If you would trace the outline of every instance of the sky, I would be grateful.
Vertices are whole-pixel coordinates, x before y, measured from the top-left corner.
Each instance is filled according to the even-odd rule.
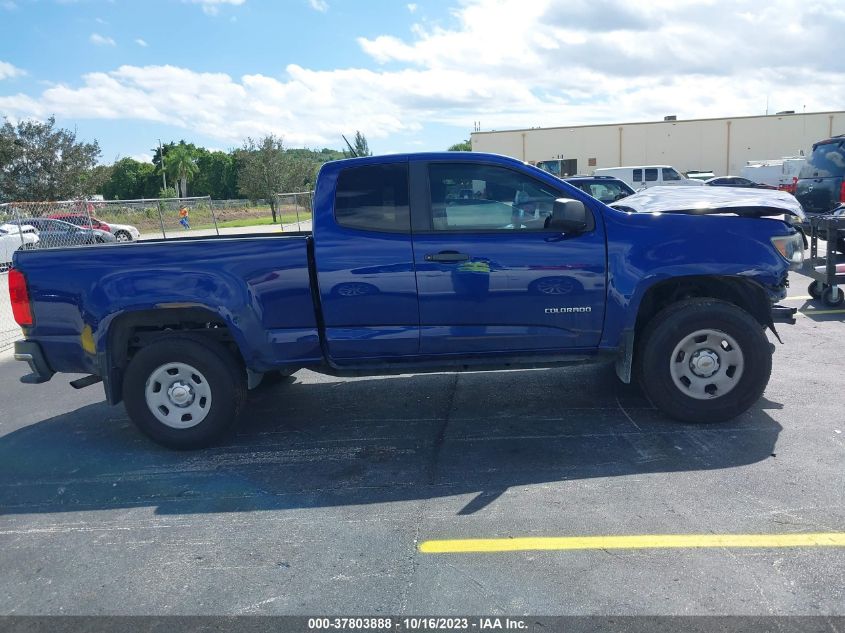
[[[0,0],[0,115],[12,120],[56,118],[60,126],[75,129],[80,138],[100,142],[103,163],[127,156],[147,160],[158,141],[186,141],[223,151],[242,145],[246,138],[275,133],[290,147],[343,148],[342,133],[349,138],[360,129],[375,153],[440,150],[467,138],[477,122],[482,130],[657,120],[670,113],[685,118],[755,115],[784,110],[819,111],[845,108],[845,3],[840,0],[695,0],[654,0],[644,3],[617,0],[343,0]]]

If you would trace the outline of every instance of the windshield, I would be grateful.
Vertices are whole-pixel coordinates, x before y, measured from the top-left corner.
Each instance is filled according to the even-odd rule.
[[[804,178],[839,177],[845,177],[845,148],[843,148],[844,143],[841,141],[837,143],[823,143],[815,146],[811,155],[801,170],[799,177]]]
[[[602,202],[607,203],[616,201],[627,196],[631,193],[621,182],[612,182],[590,183],[584,183],[578,187],[584,191]]]

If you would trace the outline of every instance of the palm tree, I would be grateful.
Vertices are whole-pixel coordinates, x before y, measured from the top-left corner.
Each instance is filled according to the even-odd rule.
[[[176,179],[177,185],[177,194],[182,198],[187,197],[187,181],[198,172],[198,168],[196,164],[196,158],[189,148],[184,145],[177,145],[165,154],[166,167],[167,171]]]

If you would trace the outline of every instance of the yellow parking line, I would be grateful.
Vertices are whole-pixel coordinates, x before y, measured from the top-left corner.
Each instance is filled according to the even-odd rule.
[[[845,533],[799,533],[795,534],[698,534],[607,536],[539,537],[438,540],[423,541],[419,546],[420,553],[483,553],[546,550],[658,549],[671,548],[775,548],[798,547],[845,547]]]
[[[782,299],[786,301],[791,300],[808,300],[812,299],[812,297],[808,295],[806,296],[788,296]]]
[[[845,314],[845,309],[836,309],[834,310],[799,310],[799,314],[800,313],[804,315],[816,315],[839,314]]]

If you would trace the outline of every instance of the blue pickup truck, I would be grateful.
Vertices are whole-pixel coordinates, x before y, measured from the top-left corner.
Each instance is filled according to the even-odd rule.
[[[72,383],[76,388],[102,381],[109,404],[124,402],[130,418],[155,441],[174,448],[194,448],[216,442],[233,427],[248,391],[262,380],[304,368],[340,376],[545,367],[574,362],[615,361],[620,380],[638,379],[651,401],[673,419],[703,423],[727,420],[747,410],[762,394],[770,377],[773,349],[764,331],[779,322],[794,322],[793,311],[774,304],[785,295],[789,268],[801,264],[802,239],[785,214],[800,215],[800,207],[776,200],[737,199],[696,187],[691,201],[677,191],[669,203],[652,190],[625,199],[614,209],[550,174],[508,157],[472,153],[431,153],[348,159],[325,164],[318,175],[313,202],[313,232],[201,237],[16,253],[9,279],[13,311],[25,337],[15,345],[15,357],[30,364],[24,383],[42,383],[59,371],[90,374]]]

